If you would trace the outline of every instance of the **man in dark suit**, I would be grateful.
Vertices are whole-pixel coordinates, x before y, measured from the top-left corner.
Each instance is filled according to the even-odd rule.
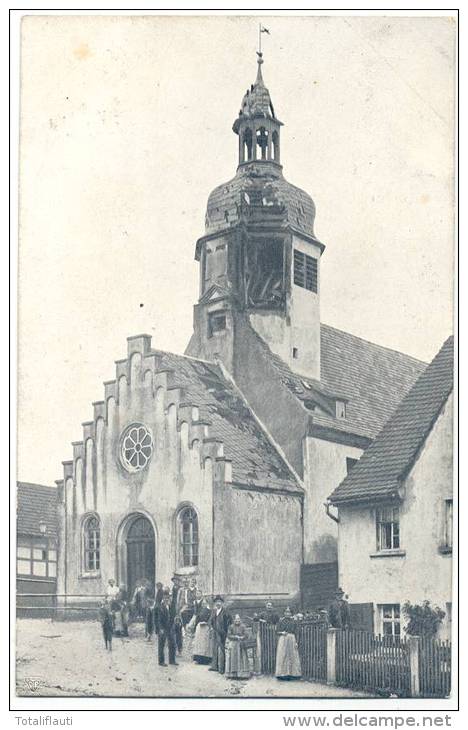
[[[179,655],[182,653],[183,643],[182,621],[179,610],[181,583],[179,576],[175,575],[171,578],[173,585],[170,604],[173,623],[173,639]]]
[[[156,585],[156,589],[155,600],[156,604],[161,604],[164,593],[163,589],[163,585],[161,582],[157,582]]]
[[[154,625],[155,631],[158,637],[158,661],[160,666],[167,666],[165,659],[165,646],[168,645],[168,657],[170,665],[176,665],[175,654],[175,647],[173,626],[174,620],[171,603],[171,599],[169,589],[165,589],[163,598],[160,604],[155,604],[154,611]]]
[[[225,646],[228,629],[233,620],[224,607],[224,600],[221,595],[217,595],[214,600],[214,607],[210,619],[210,625],[213,631],[213,653],[210,671],[217,671],[224,675],[225,667]]]
[[[344,592],[340,586],[335,594],[335,599],[330,603],[328,614],[330,623],[333,628],[344,629],[350,627],[350,614],[348,601],[344,599]]]

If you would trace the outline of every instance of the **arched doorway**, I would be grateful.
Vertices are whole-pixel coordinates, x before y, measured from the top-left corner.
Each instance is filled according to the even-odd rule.
[[[140,514],[135,516],[129,523],[126,531],[125,544],[126,569],[127,577],[127,587],[130,597],[132,596],[135,588],[142,579],[148,579],[154,588],[155,574],[155,536],[153,527],[148,518]]]

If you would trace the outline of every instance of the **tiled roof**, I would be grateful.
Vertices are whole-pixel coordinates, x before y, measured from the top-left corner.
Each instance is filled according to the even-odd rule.
[[[261,161],[255,161],[239,167],[235,177],[214,189],[208,198],[206,218],[206,235],[237,225],[243,219],[248,220],[253,216],[263,215],[268,216],[278,214],[283,221],[308,236],[314,238],[315,205],[311,197],[304,191],[288,182],[283,176],[280,168],[272,163]]]
[[[295,492],[303,492],[302,488],[285,462],[256,421],[250,409],[232,384],[226,379],[218,366],[201,360],[162,351],[155,351],[161,359],[159,368],[174,369],[174,382],[183,388],[185,400],[199,407],[200,419],[209,423],[210,436],[224,442],[224,456],[232,462],[233,481],[246,485],[251,484],[258,487]]]
[[[334,503],[350,502],[393,496],[414,463],[420,448],[425,441],[453,388],[453,337],[449,337],[439,352],[419,378],[375,440],[364,453],[350,473],[328,498]]]
[[[377,345],[328,325],[321,324],[321,380],[317,381],[294,373],[284,361],[272,353],[271,358],[285,383],[310,410],[315,425],[372,439],[376,436],[426,366],[423,362],[402,353]],[[346,419],[335,418],[335,403],[337,399],[346,402]]]
[[[30,483],[18,482],[17,487],[17,530],[18,534],[27,535],[40,535],[39,523],[43,519],[47,526],[47,534],[50,536],[57,536],[57,488]]]

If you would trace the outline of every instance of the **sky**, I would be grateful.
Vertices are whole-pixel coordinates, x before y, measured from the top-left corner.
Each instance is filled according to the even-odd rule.
[[[92,418],[92,402],[103,398],[103,381],[115,377],[114,361],[126,355],[126,337],[145,332],[152,335],[154,348],[183,352],[192,332],[192,308],[198,297],[198,265],[194,260],[195,241],[203,234],[206,202],[211,189],[233,177],[237,163],[237,138],[231,129],[245,91],[256,78],[257,17],[30,16],[22,20],[21,63],[19,293],[18,316],[18,479],[51,485],[62,476],[61,462],[72,457],[71,441],[81,440],[81,423]],[[321,321],[429,362],[452,330],[454,220],[453,203],[455,22],[445,17],[262,17],[271,34],[262,36],[264,57],[263,74],[278,117],[282,121],[281,156],[285,178],[310,193],[317,207],[315,233],[326,247],[321,264]]]

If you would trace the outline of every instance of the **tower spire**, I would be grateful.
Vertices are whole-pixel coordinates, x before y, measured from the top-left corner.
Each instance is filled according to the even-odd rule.
[[[255,83],[258,84],[264,85],[264,83],[262,75],[261,67],[263,63],[263,55],[261,51],[257,51],[257,61],[258,67],[256,81]]]

